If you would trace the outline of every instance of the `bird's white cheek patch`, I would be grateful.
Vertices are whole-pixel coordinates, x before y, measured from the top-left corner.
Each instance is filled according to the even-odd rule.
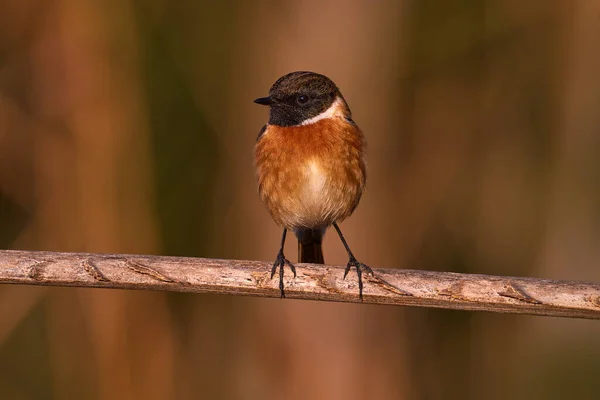
[[[330,107],[317,116],[304,120],[300,125],[308,125],[313,124],[321,120],[326,119],[338,117],[344,117],[345,113],[344,112],[344,104],[341,98],[337,97]]]

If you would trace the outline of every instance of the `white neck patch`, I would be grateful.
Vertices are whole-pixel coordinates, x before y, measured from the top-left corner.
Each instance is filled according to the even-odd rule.
[[[338,96],[336,99],[328,109],[324,111],[320,114],[316,116],[303,121],[300,125],[308,125],[313,124],[321,120],[330,118],[339,117],[345,117],[345,109],[343,100]]]

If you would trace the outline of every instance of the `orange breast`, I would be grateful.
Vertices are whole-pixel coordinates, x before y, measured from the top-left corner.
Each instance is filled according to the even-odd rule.
[[[301,228],[323,228],[348,217],[358,204],[365,184],[366,172],[364,160],[364,139],[361,131],[354,125],[340,118],[329,118],[305,126],[283,127],[269,125],[256,144],[255,162],[260,196],[275,221],[281,226],[293,230]]]

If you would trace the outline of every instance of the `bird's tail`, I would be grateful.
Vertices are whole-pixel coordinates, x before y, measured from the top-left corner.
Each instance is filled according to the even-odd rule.
[[[324,258],[322,248],[323,231],[321,230],[308,229],[298,233],[298,258],[300,263],[307,263],[324,264]]]

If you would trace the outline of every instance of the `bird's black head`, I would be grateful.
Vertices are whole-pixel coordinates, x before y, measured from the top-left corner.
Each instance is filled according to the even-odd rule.
[[[326,76],[311,72],[298,71],[290,73],[278,79],[270,89],[268,97],[256,99],[254,103],[270,106],[270,113],[269,124],[283,126],[292,126],[299,125],[303,122],[320,114],[329,109],[338,97],[343,100],[341,93],[335,84]]]

